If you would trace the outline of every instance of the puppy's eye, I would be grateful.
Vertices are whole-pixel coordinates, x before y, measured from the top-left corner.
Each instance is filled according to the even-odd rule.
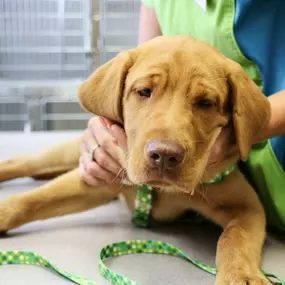
[[[195,105],[197,107],[195,108],[206,109],[210,108],[216,105],[215,102],[212,101],[208,99],[199,99],[196,103]]]
[[[152,89],[148,88],[143,88],[145,89],[141,89],[136,91],[139,96],[144,97],[149,97],[147,98],[151,97],[152,93]]]

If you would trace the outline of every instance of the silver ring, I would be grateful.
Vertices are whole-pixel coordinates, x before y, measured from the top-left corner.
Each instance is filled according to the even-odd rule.
[[[99,145],[95,145],[92,149],[91,153],[90,154],[90,161],[94,161],[94,157],[95,151],[101,146]]]

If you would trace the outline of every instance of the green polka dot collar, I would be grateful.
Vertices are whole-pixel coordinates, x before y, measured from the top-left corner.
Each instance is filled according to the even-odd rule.
[[[139,188],[138,189],[135,204],[135,211],[133,215],[132,221],[135,226],[142,227],[148,227],[151,216],[151,212],[152,204],[154,189],[151,187],[147,185],[142,184],[137,187]],[[204,183],[206,185],[219,183],[221,182],[228,176],[237,168],[236,164],[232,165],[227,169],[217,174],[210,180]]]

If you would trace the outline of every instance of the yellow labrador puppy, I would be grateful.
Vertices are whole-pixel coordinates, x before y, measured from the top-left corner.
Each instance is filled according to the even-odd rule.
[[[20,157],[4,162],[0,166],[0,181],[26,176],[39,177],[51,177],[67,172],[41,187],[27,193],[16,195],[0,204],[0,231],[6,231],[29,222],[86,210],[109,202],[119,195],[123,196],[129,208],[133,211],[138,184],[146,184],[155,187],[155,198],[153,202],[152,219],[158,221],[174,220],[188,210],[194,210],[209,218],[224,229],[218,243],[217,252],[217,262],[218,272],[216,285],[253,285],[270,284],[260,272],[261,252],[265,235],[265,216],[263,208],[256,193],[237,168],[220,183],[207,184],[216,174],[227,169],[240,159],[245,160],[251,147],[253,138],[259,130],[267,124],[270,116],[269,106],[266,98],[239,65],[226,58],[211,46],[187,36],[175,37],[159,37],[137,48],[121,53],[115,58],[100,68],[83,83],[79,91],[79,98],[85,109],[95,114],[107,117],[124,126],[128,140],[128,153],[121,152],[121,158],[130,181],[121,187],[110,185],[94,187],[86,185],[79,177],[77,166],[78,165],[80,140],[71,141],[34,156]],[[231,123],[234,126],[239,153],[229,153],[226,159],[210,167],[206,167],[210,152],[222,128]]]

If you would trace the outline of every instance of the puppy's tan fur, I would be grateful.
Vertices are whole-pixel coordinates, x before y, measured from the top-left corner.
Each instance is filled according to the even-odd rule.
[[[96,71],[80,88],[79,97],[82,104],[87,110],[95,114],[104,116],[124,125],[128,140],[128,154],[120,154],[130,181],[134,185],[91,187],[81,181],[76,167],[79,157],[80,139],[53,148],[39,155],[17,158],[4,162],[0,166],[0,181],[26,176],[41,178],[55,176],[63,172],[67,172],[41,187],[32,191],[14,196],[0,204],[0,230],[6,231],[32,221],[81,211],[107,203],[119,195],[123,195],[129,208],[133,211],[136,192],[136,185],[143,182],[157,188],[152,213],[153,220],[165,221],[177,218],[188,210],[194,210],[209,218],[224,229],[218,243],[217,256],[218,275],[216,281],[218,285],[234,284],[241,285],[251,285],[270,284],[260,273],[261,252],[265,235],[265,216],[263,208],[254,190],[237,169],[221,183],[206,186],[201,184],[228,167],[239,159],[246,159],[254,137],[268,122],[270,114],[269,105],[266,98],[239,65],[221,55],[218,51],[209,45],[185,36],[159,37],[137,48],[122,53]],[[145,144],[152,139],[168,139],[178,143],[184,147],[186,154],[182,164],[164,177],[155,169],[150,169],[147,163],[145,152]],[[223,127],[231,123],[233,124],[240,153],[229,153],[226,159],[210,167],[206,167],[210,151]],[[152,89],[152,94],[150,98],[141,97],[137,92],[146,88]],[[203,100],[211,103],[202,105]]]

